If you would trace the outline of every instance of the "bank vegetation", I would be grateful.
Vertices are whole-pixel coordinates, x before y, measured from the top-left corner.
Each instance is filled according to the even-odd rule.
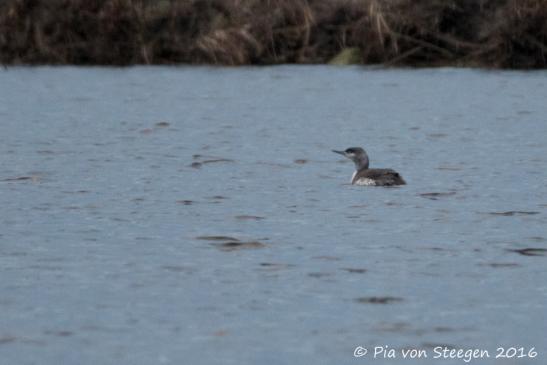
[[[1,0],[0,5],[0,62],[5,65],[28,64],[124,65],[141,64],[182,64],[263,65],[291,63],[304,64],[333,63],[382,64],[392,66],[466,66],[490,68],[545,68],[547,64],[547,0],[155,0]]]

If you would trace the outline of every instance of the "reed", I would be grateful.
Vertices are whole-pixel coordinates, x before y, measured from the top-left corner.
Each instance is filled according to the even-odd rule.
[[[4,64],[91,64],[114,65],[149,64],[176,64],[180,63],[233,65],[299,63],[352,63],[406,66],[436,66],[445,65],[502,68],[545,68],[547,64],[547,0],[153,0],[3,0],[0,4],[0,61]]]

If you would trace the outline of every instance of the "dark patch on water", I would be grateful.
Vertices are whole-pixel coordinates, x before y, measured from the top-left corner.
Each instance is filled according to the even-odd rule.
[[[351,219],[358,219],[362,217],[359,215],[346,215],[346,218]]]
[[[186,273],[191,273],[193,270],[187,267],[178,265],[165,265],[160,267],[163,269],[171,272],[175,272],[179,273],[181,272]]]
[[[366,304],[387,304],[404,301],[403,300],[403,299],[399,297],[383,296],[381,297],[374,296],[370,297],[364,297],[356,298],[355,301],[359,303]]]
[[[294,160],[294,163],[297,164],[305,164],[309,162],[308,160],[304,159],[298,159]]]
[[[243,249],[255,249],[267,247],[264,243],[257,241],[250,241],[246,242],[238,241],[230,241],[220,244],[213,244],[217,247],[224,251],[233,251]]]
[[[449,327],[439,326],[435,327],[433,329],[434,332],[445,333],[452,332],[456,332],[457,330],[453,328]]]
[[[353,273],[362,274],[367,272],[368,271],[367,269],[359,268],[341,268],[341,270],[347,271],[349,273]]]
[[[341,258],[333,256],[330,256],[325,255],[321,256],[316,256],[311,258],[315,259],[329,261],[340,261],[341,259]]]
[[[218,163],[221,162],[234,162],[234,160],[230,159],[222,158],[218,158],[216,159],[212,159],[201,161],[202,164]]]
[[[482,214],[487,214],[497,216],[510,216],[529,215],[535,215],[540,214],[540,212],[532,211],[508,211],[504,212],[492,212],[484,213]]]
[[[206,164],[218,163],[227,162],[235,162],[234,160],[222,158],[214,158],[216,159],[212,159],[204,160],[200,162],[195,162],[191,163],[190,167],[197,168],[199,168]]]
[[[214,235],[210,235],[212,236],[199,236],[195,238],[199,240],[218,241],[239,241],[238,239],[228,236]]]
[[[419,194],[419,196],[432,200],[437,200],[440,198],[445,197],[452,196],[456,194],[456,192],[431,192],[429,193],[423,193]]]
[[[451,166],[439,166],[435,169],[439,170],[452,171],[461,171],[462,169],[461,167]]]
[[[62,330],[56,331],[47,330],[43,333],[47,335],[52,335],[60,337],[65,337],[72,336],[74,332],[66,330]]]
[[[30,265],[26,268],[34,270],[58,272],[58,271],[62,271],[66,268],[64,266],[60,266],[44,265]]]
[[[478,265],[483,266],[488,266],[494,268],[505,268],[516,267],[520,266],[519,264],[515,263],[483,263]]]
[[[273,271],[295,267],[296,266],[292,264],[274,263],[267,262],[263,262],[259,264],[262,269],[263,267],[263,270]]]
[[[308,273],[309,278],[310,277],[317,278],[328,277],[333,275],[332,273],[322,272],[311,272],[313,273]]]
[[[67,260],[66,258],[62,257],[46,257],[42,258],[39,258],[35,261],[42,262],[66,262]]]
[[[118,217],[114,217],[109,220],[111,220],[117,222],[130,222],[130,220],[124,218]]]
[[[39,176],[18,176],[20,177],[5,178],[0,180],[1,181],[7,182],[20,181],[30,181],[35,182],[39,181]]]
[[[203,163],[212,162],[233,162],[233,160],[221,157],[209,155],[194,154],[192,157],[194,160],[199,160],[201,159]]]
[[[451,249],[449,249],[441,247],[433,246],[429,246],[431,247],[418,247],[419,249],[424,250],[434,251],[441,252],[455,252],[455,250]]]
[[[195,202],[191,200],[177,200],[176,202],[177,204],[186,205],[191,205]]]
[[[16,341],[17,339],[17,337],[8,335],[6,336],[4,336],[0,337],[0,345],[11,343]]]
[[[214,195],[216,196],[207,197],[207,199],[216,200],[223,200],[228,199],[230,198],[218,195]]]
[[[19,337],[8,335],[0,337],[0,345],[7,344],[15,342],[17,342],[36,345],[45,345],[45,341],[37,340],[26,337]]]
[[[239,215],[234,217],[237,219],[240,220],[261,220],[265,219],[265,217],[249,215]]]
[[[439,139],[442,138],[447,137],[447,134],[443,133],[430,133],[432,134],[428,134],[428,137],[435,139]]]
[[[92,324],[88,324],[90,325],[85,325],[81,326],[81,330],[88,331],[93,331],[106,333],[117,334],[125,333],[126,331],[124,328],[120,327],[108,326]],[[99,305],[98,308],[105,308],[105,306],[103,305]],[[142,285],[133,285],[136,287],[142,287]]]
[[[547,249],[543,248],[526,248],[524,249],[509,249],[508,251],[517,253],[521,255],[528,256],[547,256]]]
[[[156,127],[163,128],[170,126],[171,125],[167,122],[159,122],[155,124]]]

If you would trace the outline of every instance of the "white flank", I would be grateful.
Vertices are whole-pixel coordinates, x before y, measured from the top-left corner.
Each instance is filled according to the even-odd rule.
[[[368,178],[359,178],[355,183],[355,185],[364,186],[375,186],[376,184],[377,183],[373,180]]]

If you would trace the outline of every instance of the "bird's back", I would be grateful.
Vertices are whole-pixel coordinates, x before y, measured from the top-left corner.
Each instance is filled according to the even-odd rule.
[[[403,178],[395,171],[391,169],[363,169],[356,173],[352,180],[352,184],[357,185],[366,185],[385,186],[402,185],[406,184]]]

